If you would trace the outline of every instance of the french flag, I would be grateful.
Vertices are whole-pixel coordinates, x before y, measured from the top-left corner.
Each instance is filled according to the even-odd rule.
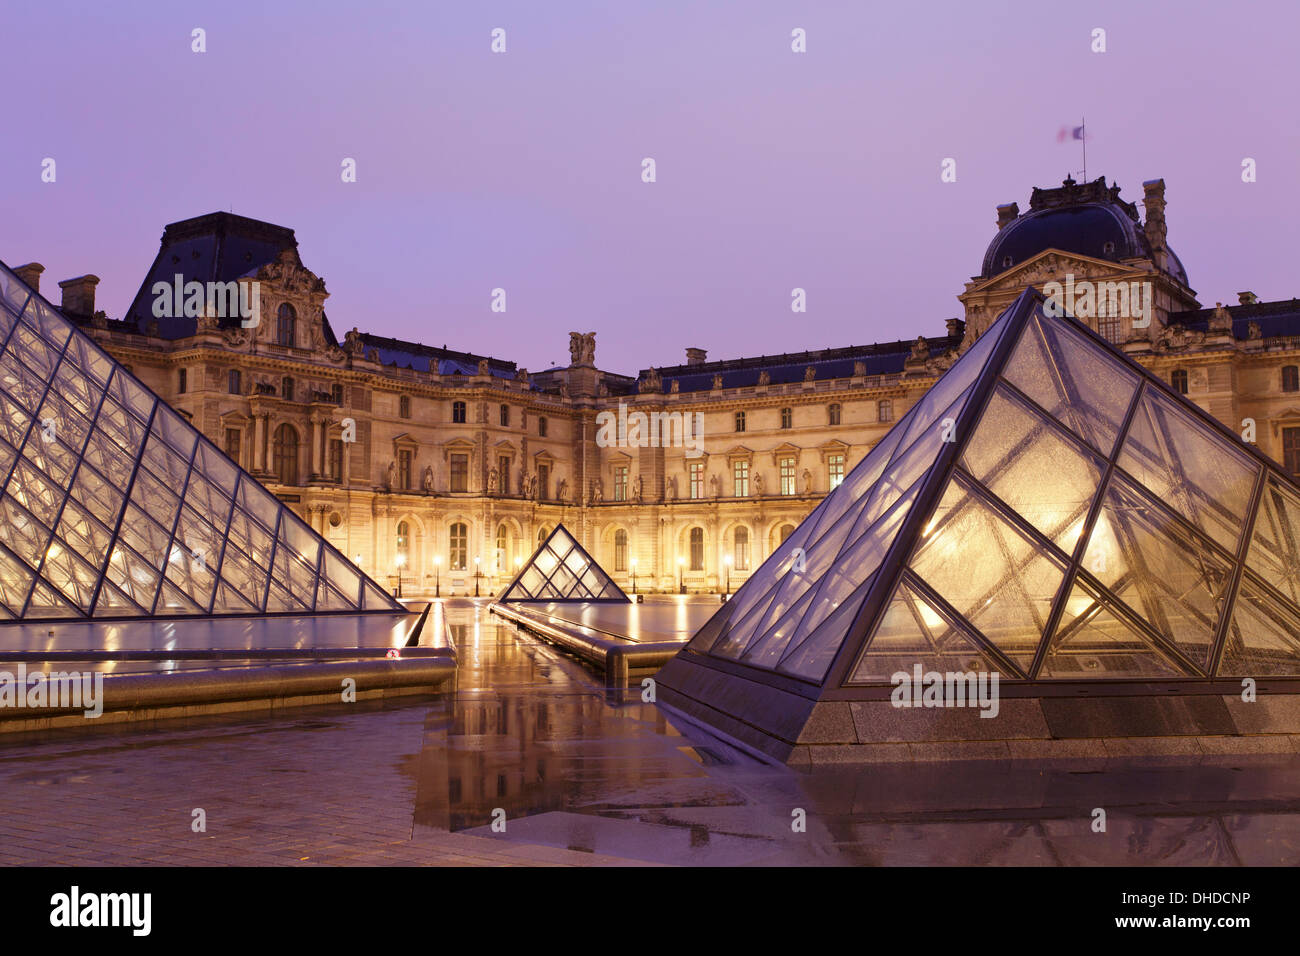
[[[1083,125],[1071,128],[1067,127],[1061,127],[1058,133],[1058,143],[1064,142],[1068,139],[1079,140],[1084,140],[1085,136],[1084,132],[1085,128]]]

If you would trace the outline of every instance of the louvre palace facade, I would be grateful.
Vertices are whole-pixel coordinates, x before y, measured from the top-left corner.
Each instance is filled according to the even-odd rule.
[[[1081,184],[1068,179],[1060,187],[1033,190],[1027,212],[1014,203],[997,207],[996,231],[978,273],[958,294],[964,317],[947,319],[945,332],[909,341],[717,361],[690,347],[683,364],[626,374],[598,368],[594,334],[570,336],[571,365],[532,373],[514,361],[403,341],[353,327],[366,317],[327,318],[325,281],[301,262],[293,230],[223,212],[167,225],[158,254],[124,317],[113,320],[95,307],[95,275],[60,281],[63,313],[375,580],[411,595],[492,594],[506,584],[539,543],[562,522],[627,591],[734,591],[1028,285],[1111,283],[1146,292],[1141,320],[1111,312],[1087,320],[1094,329],[1287,469],[1300,475],[1300,301],[1259,302],[1251,292],[1205,307],[1166,239],[1164,181],[1144,183],[1143,214],[1103,179]],[[206,308],[198,317],[158,305],[162,288],[189,282],[257,284],[259,308],[256,324]],[[640,411],[653,426],[621,430],[614,442],[602,440],[601,421],[636,421]],[[38,289],[43,267],[34,262],[13,271]],[[932,331],[942,323],[917,316],[917,332]],[[679,426],[703,423],[682,440]]]

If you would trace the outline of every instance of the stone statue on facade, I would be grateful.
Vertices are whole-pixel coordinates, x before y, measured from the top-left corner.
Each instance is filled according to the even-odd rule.
[[[715,390],[720,390],[723,386],[723,377],[721,373],[715,373],[712,382],[712,388]]]
[[[570,331],[570,342],[569,347],[571,358],[571,366],[594,366],[595,336],[595,331],[584,334]]]
[[[719,497],[720,491],[720,483],[717,475],[710,475],[709,484],[712,497]]]
[[[391,460],[387,468],[386,481],[387,490],[391,492],[395,490],[397,486],[397,465],[395,460]]]
[[[556,497],[559,502],[567,502],[568,498],[567,494],[568,488],[566,479],[560,479],[557,484],[556,491]]]
[[[805,468],[801,474],[802,494],[806,495],[811,494],[812,488],[812,475],[810,470]]]
[[[668,476],[666,486],[668,500],[677,501],[677,485],[675,476]]]
[[[855,361],[853,375],[856,377],[865,377],[867,373],[866,368],[866,363],[863,361]]]
[[[597,477],[592,483],[589,502],[591,504],[600,504],[603,500],[603,480]]]
[[[633,478],[632,489],[633,500],[637,503],[641,503],[643,496],[643,478],[639,473]]]
[[[811,382],[815,381],[816,375],[816,371],[815,367],[811,365],[805,368],[804,379],[805,382]]]
[[[484,376],[490,375],[490,369],[489,360],[485,358],[480,360],[477,367],[477,375]]]
[[[496,467],[491,467],[488,472],[488,494],[496,493],[498,489],[499,475],[498,471]]]
[[[517,487],[521,496],[526,496],[528,483],[528,473],[525,467],[521,466],[519,473]]]
[[[426,494],[432,494],[434,490],[434,475],[431,465],[426,465],[423,476],[422,486],[423,490]]]
[[[1216,303],[1216,307],[1208,323],[1208,330],[1210,335],[1221,334],[1232,334],[1233,328],[1233,322],[1230,312],[1220,303]]]
[[[755,473],[754,476],[753,483],[754,493],[756,497],[763,497],[764,493],[764,481],[762,473]]]
[[[662,389],[662,379],[661,375],[654,367],[648,369],[645,377],[638,382],[638,392],[643,393],[659,393]]]
[[[670,393],[674,394],[678,394],[680,390],[680,382],[676,379],[672,379],[670,386]]]
[[[759,374],[757,384],[760,386],[766,386],[770,384],[770,374],[768,370],[764,369]]]

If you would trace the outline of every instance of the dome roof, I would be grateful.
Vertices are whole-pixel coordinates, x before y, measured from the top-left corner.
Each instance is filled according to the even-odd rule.
[[[1002,227],[986,251],[980,276],[987,279],[1022,263],[1049,248],[1115,262],[1136,257],[1152,257],[1152,252],[1134,204],[1119,199],[1119,186],[1106,187],[1104,177],[1082,186],[1067,178],[1060,188],[1033,190],[1030,211],[1013,219]],[[1186,285],[1187,277],[1178,257],[1168,250],[1171,272]]]

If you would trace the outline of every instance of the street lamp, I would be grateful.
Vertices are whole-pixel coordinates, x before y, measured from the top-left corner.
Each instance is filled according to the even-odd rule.
[[[732,563],[732,556],[728,553],[724,558],[724,562],[726,569],[726,593],[729,597],[730,589],[730,574]]]
[[[434,558],[435,568],[435,597],[440,599],[440,574],[441,556],[436,554]]]
[[[631,567],[632,585],[633,595],[635,596],[637,592],[636,581],[636,570],[637,560],[634,556],[631,560]]]
[[[475,562],[475,571],[474,575],[475,579],[475,596],[476,598],[480,596],[480,579],[482,576],[480,569],[480,557],[476,556],[474,560]]]
[[[402,579],[401,570],[405,563],[406,559],[406,554],[399,553],[396,557],[395,562],[397,569],[398,582],[397,587],[397,596],[400,600],[402,596]]]
[[[682,595],[686,593],[684,583],[684,569],[685,559],[681,557],[678,557],[677,562],[679,570],[679,591]]]

